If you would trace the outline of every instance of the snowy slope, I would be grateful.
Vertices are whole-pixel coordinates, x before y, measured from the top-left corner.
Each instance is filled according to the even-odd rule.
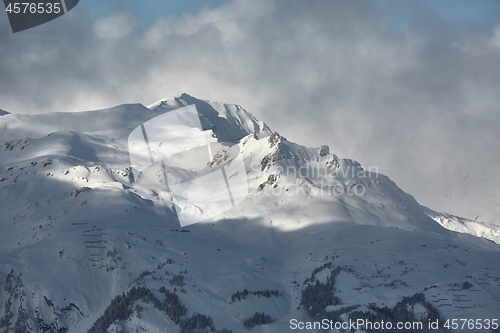
[[[0,250],[0,332],[15,328],[25,332],[199,332],[212,327],[219,332],[243,332],[247,326],[258,323],[251,332],[290,332],[289,319],[305,320],[367,316],[387,305],[395,320],[401,316],[398,306],[404,306],[411,318],[432,317],[437,309],[442,321],[452,318],[493,318],[500,313],[500,246],[488,240],[445,229],[428,216],[429,212],[385,176],[364,170],[353,160],[337,158],[326,146],[314,148],[300,146],[279,135],[239,106],[202,101],[185,94],[176,98],[162,100],[146,108],[138,104],[88,112],[33,115],[11,114],[0,118]],[[219,145],[199,174],[212,173],[236,146],[244,158],[248,186],[248,197],[235,208],[212,220],[181,228],[158,164],[146,169],[138,182],[134,183],[127,147],[127,138],[131,131],[142,123],[166,112],[190,104],[196,104],[206,136],[235,146]],[[253,318],[256,312],[265,313],[265,319]],[[185,160],[195,160],[197,155],[185,154]]]
[[[195,104],[200,117],[202,128],[212,130],[220,142],[230,142],[235,143],[242,138],[252,133],[256,139],[261,139],[270,135],[272,132],[264,122],[258,120],[251,114],[238,105],[231,105],[215,102],[202,101],[187,94],[183,94],[177,98],[163,99],[147,107],[153,111],[162,113],[188,105]]]
[[[462,233],[465,233],[480,237],[486,238],[491,240],[500,245],[500,226],[484,222],[481,222],[468,219],[445,213],[439,213],[431,210],[424,206],[423,208],[427,215],[433,219],[446,229]]]

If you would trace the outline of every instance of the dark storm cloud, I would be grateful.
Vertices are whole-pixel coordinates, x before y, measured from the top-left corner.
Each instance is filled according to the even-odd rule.
[[[332,152],[344,157],[356,158],[364,165],[374,165],[422,202],[433,206],[433,192],[443,184],[455,180],[470,169],[472,164],[497,164],[500,158],[493,148],[500,139],[500,97],[500,25],[489,33],[455,36],[448,26],[433,14],[426,16],[425,8],[419,8],[418,27],[406,30],[396,30],[383,20],[379,8],[367,1],[236,1],[219,8],[177,18],[161,19],[145,32],[134,32],[135,20],[132,13],[117,13],[93,23],[75,11],[43,27],[44,33],[0,34],[0,107],[15,112],[77,111],[110,106],[128,102],[150,103],[160,98],[186,92],[200,98],[240,104],[292,141],[313,146],[329,143]]]

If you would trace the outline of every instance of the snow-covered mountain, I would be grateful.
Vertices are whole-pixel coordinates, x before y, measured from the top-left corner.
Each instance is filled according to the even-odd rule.
[[[0,119],[0,332],[101,332],[291,332],[294,324],[330,319],[340,323],[363,318],[371,321],[440,322],[440,328],[431,331],[444,332],[447,319],[500,319],[500,246],[487,239],[445,229],[431,217],[429,212],[384,175],[365,170],[355,161],[338,157],[326,146],[311,148],[298,145],[279,135],[239,106],[205,101],[184,94],[176,98],[162,100],[148,107],[136,104],[95,111],[31,115],[7,114]],[[134,129],[158,116],[191,104],[196,105],[204,133],[214,142],[221,142],[199,172],[208,173],[224,165],[235,148],[243,156],[249,193],[241,204],[214,219],[180,228],[171,193],[166,190],[161,165],[154,165],[144,171],[139,179],[134,179],[130,161],[127,138]],[[195,161],[197,155],[187,152],[184,158]],[[317,332],[318,327],[302,331]]]
[[[446,213],[442,213],[436,212],[426,207],[423,207],[424,212],[430,217],[446,229],[489,239],[500,245],[500,226],[484,222],[480,222],[457,216]]]

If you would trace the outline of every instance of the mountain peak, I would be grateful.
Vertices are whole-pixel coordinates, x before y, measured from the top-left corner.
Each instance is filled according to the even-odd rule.
[[[198,99],[186,93],[184,93],[179,96],[160,100],[148,106],[150,110],[163,113],[189,105],[195,105],[200,117],[201,124],[204,130],[212,130],[218,141],[236,143],[244,137],[251,134],[257,139],[267,137],[273,133],[269,127],[264,122],[260,121],[249,112],[244,109],[239,105],[216,102]]]

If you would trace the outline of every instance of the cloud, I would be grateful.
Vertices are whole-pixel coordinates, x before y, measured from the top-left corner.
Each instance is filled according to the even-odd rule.
[[[457,42],[453,44],[458,49],[463,52],[475,56],[485,56],[489,55],[498,56],[500,53],[500,23],[493,28],[492,34],[477,34],[469,37],[461,41]]]
[[[55,32],[48,34],[0,35],[0,43],[9,46],[0,48],[0,107],[13,112],[73,111],[107,107],[122,103],[150,103],[163,97],[187,92],[200,98],[240,104],[290,140],[312,146],[327,144],[340,156],[358,159],[363,165],[374,165],[427,205],[437,204],[435,192],[440,185],[460,178],[476,164],[499,164],[500,157],[491,150],[500,140],[500,115],[498,111],[500,86],[499,25],[489,33],[462,35],[457,39],[448,32],[450,28],[435,15],[425,16],[425,8],[420,8],[419,21],[426,29],[396,29],[383,19],[384,15],[377,5],[364,1],[286,1],[241,0],[229,2],[215,9],[206,9],[195,15],[162,18],[145,31],[134,31],[136,21],[130,13],[117,13],[93,23],[76,10],[46,26]]]
[[[136,25],[137,25],[137,21],[133,14],[125,12],[126,13],[116,13],[106,17],[98,19],[94,24],[93,28],[95,33],[98,38],[121,38],[129,36],[133,32]]]

